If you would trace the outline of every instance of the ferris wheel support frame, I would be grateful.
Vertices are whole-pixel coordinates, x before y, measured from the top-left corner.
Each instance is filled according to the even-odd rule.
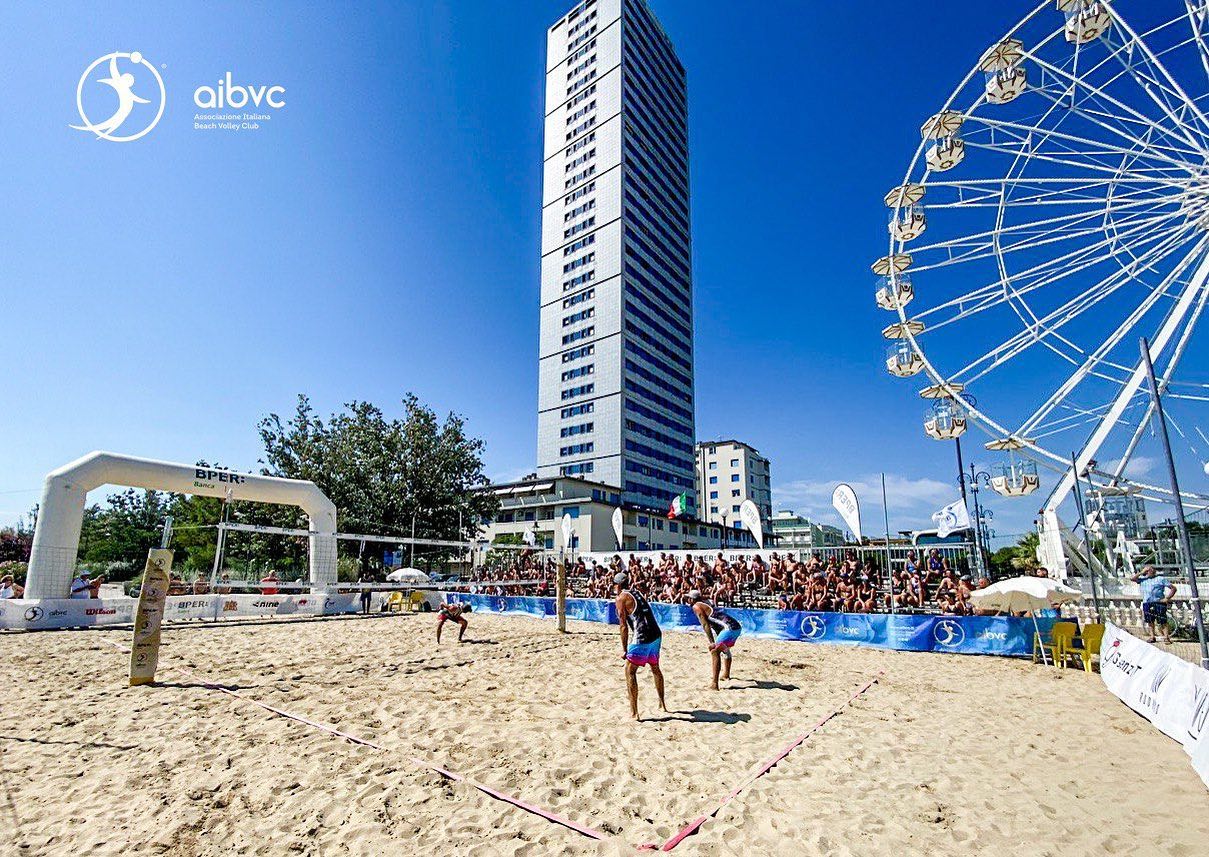
[[[1052,573],[1056,573],[1064,581],[1067,576],[1067,562],[1062,529],[1057,509],[1072,493],[1078,473],[1084,471],[1103,445],[1147,377],[1146,361],[1140,358],[1126,383],[1122,386],[1105,415],[1075,458],[1071,468],[1064,472],[1042,508],[1039,523],[1039,560]],[[1189,280],[1174,307],[1155,337],[1150,349],[1152,358],[1163,351],[1209,282],[1209,250],[1207,250],[1194,274]],[[1169,372],[1174,369],[1174,362],[1168,368]]]

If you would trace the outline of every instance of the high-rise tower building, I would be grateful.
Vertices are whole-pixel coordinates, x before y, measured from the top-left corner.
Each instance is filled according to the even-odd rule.
[[[689,514],[696,516],[692,290],[686,80],[674,47],[643,0],[584,0],[548,29],[542,231],[538,470],[540,477],[575,476],[619,487],[624,502],[662,508],[681,492],[689,495]]]

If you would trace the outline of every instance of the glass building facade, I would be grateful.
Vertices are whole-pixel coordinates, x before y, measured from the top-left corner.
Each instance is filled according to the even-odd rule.
[[[688,494],[690,514],[696,515],[693,326],[686,76],[674,47],[643,0],[584,0],[548,30],[543,195],[537,473],[542,477],[571,476],[619,487],[625,503],[664,508],[680,493]]]

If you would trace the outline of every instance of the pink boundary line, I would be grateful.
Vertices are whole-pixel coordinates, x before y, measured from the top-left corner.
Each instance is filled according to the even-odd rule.
[[[418,757],[412,756],[408,760],[417,766],[434,772],[448,779],[466,784],[496,799],[579,833],[590,838],[603,841],[607,838],[605,834],[548,811],[458,773],[446,769]],[[181,667],[170,667],[166,670],[178,672],[210,689],[216,690],[257,706],[273,713],[296,721],[360,745],[386,752],[392,752],[386,747],[335,728],[326,724],[286,711],[212,682]],[[129,649],[111,640],[104,641],[129,654]]]
[[[825,724],[838,715],[849,705],[873,686],[884,675],[884,671],[880,671],[833,711],[823,717],[805,732],[767,761],[759,764],[752,773],[728,794],[711,810],[699,816],[662,844],[643,844],[638,850],[656,850],[669,852],[685,839],[699,830],[704,823],[717,814],[744,790],[786,757]]]

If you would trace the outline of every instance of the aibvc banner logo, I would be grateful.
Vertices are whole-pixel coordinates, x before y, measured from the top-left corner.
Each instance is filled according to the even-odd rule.
[[[76,106],[83,124],[69,127],[92,134],[97,138],[113,142],[129,142],[139,139],[151,131],[160,122],[166,103],[166,89],[158,70],[137,51],[129,52],[112,52],[94,60],[81,75],[76,89]]]

